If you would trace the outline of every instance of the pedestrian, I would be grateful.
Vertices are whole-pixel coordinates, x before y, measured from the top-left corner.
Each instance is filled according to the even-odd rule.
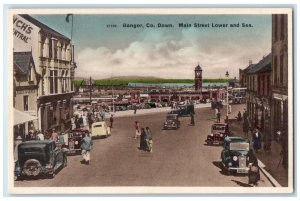
[[[237,116],[237,120],[239,123],[242,119],[242,116],[240,111],[239,111]]]
[[[152,133],[149,128],[150,127],[146,127],[146,135],[147,141],[146,139],[147,143],[148,151],[151,152],[153,151],[153,146]]]
[[[81,146],[80,146],[82,158],[81,162],[82,164],[86,164],[89,165],[90,163],[90,153],[92,149],[93,145],[93,143],[89,133],[90,132],[86,130],[85,133],[85,135],[81,142]]]
[[[248,154],[249,158],[249,163],[248,180],[249,185],[253,185],[253,187],[256,187],[258,184],[259,179],[260,181],[260,175],[258,163],[258,160],[254,153],[252,149],[250,149]]]
[[[243,114],[243,118],[245,121],[248,117],[248,114],[245,108]]]
[[[191,112],[190,116],[191,114],[191,120],[190,125],[193,126],[195,125],[194,116],[195,115]]]
[[[37,140],[44,140],[44,134],[40,131],[36,132],[38,133],[37,136]]]
[[[137,108],[136,104],[135,106],[134,104],[134,114],[136,114]]]
[[[215,108],[215,112],[216,120],[218,117],[218,112],[219,112],[217,107]]]
[[[80,128],[83,127],[83,119],[82,115],[80,115],[79,120]]]
[[[63,133],[61,131],[58,136],[58,143],[61,147],[62,146],[65,144],[64,139]]]
[[[243,123],[243,129],[244,135],[247,139],[248,137],[249,127],[249,123],[248,119],[245,119]]]
[[[19,144],[21,144],[23,140],[21,136],[17,136],[16,140],[15,138],[14,149],[14,160],[17,161],[18,161],[18,148]]]
[[[75,117],[73,116],[71,119],[71,128],[73,131],[76,127],[75,121]]]
[[[28,134],[26,136],[26,141],[36,140],[36,139],[32,130],[30,130]]]
[[[217,118],[217,123],[220,123],[221,114],[219,110],[218,109]]]
[[[99,114],[100,116],[101,121],[104,121],[105,119],[105,113],[102,109]]]
[[[259,132],[257,128],[256,128],[253,133],[252,138],[253,148],[255,151],[256,153],[260,148],[261,150],[262,145],[261,147],[262,137],[262,136],[260,132]]]
[[[136,120],[134,125],[135,129],[135,135],[134,139],[136,139],[141,135],[140,128],[140,123],[137,121]]]
[[[52,132],[50,139],[51,140],[56,142],[58,139],[58,132],[57,134],[55,127],[54,129],[53,127]]]
[[[141,128],[140,144],[140,150],[145,150],[146,148],[146,136],[147,138],[146,133],[144,128]]]
[[[110,120],[110,128],[113,128],[113,121],[114,123],[113,115],[111,115]]]

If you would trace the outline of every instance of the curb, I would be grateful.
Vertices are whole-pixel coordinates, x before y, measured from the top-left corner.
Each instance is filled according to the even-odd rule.
[[[268,172],[264,169],[265,165],[258,159],[259,168],[266,177],[271,183],[274,187],[282,187],[282,185],[278,183],[276,179]]]

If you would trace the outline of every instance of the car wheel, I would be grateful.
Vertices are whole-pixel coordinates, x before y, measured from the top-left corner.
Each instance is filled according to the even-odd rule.
[[[28,160],[24,163],[24,167],[23,170],[25,174],[25,175],[30,176],[36,176],[40,174],[41,170],[41,164],[38,160],[34,159],[30,159]]]

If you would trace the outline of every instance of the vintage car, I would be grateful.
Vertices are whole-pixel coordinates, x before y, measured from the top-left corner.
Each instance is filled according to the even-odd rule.
[[[167,114],[166,120],[163,126],[163,129],[178,129],[180,126],[180,122],[178,118],[178,114]]]
[[[225,137],[229,135],[228,123],[216,123],[212,125],[211,130],[211,134],[206,137],[208,138],[204,141],[209,145],[218,144],[223,144],[224,142]]]
[[[67,157],[65,152],[57,147],[55,142],[50,140],[46,140],[40,141],[35,140],[33,141],[29,141],[20,143],[18,147],[18,159],[15,165],[15,180],[21,179],[25,176],[30,177],[36,177],[41,175],[48,176],[51,178],[53,178],[58,170],[66,166],[67,166]]]
[[[105,136],[103,137],[107,137],[111,134],[111,130],[109,126],[108,127],[105,121],[99,121],[101,122],[96,122],[92,124],[91,129],[91,133],[93,138],[100,137]]]
[[[194,106],[193,104],[190,104],[186,105],[178,105],[178,108],[168,113],[171,114],[178,114],[179,117],[184,116],[190,116],[191,114],[195,114],[194,110]]]
[[[81,153],[81,149],[80,148],[82,139],[84,136],[85,132],[87,132],[89,131],[85,128],[78,128],[80,129],[75,129],[69,132],[68,135],[68,144],[67,142],[68,153],[71,154],[75,153],[77,154]]]
[[[224,145],[223,149],[221,153],[221,158],[223,166],[223,169],[228,175],[234,172],[239,173],[248,173],[249,169],[248,167],[249,163],[249,155],[250,143],[249,139],[240,137],[226,137],[224,140]]]

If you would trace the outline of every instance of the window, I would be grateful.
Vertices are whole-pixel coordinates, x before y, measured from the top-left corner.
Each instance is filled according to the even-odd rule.
[[[28,96],[26,95],[27,96],[23,96],[23,107],[24,111],[28,111]]]
[[[66,70],[65,72],[63,69],[62,73],[62,77],[61,75],[62,79],[62,86],[61,84],[62,89],[62,93],[68,92],[67,91],[67,79],[68,71]]]
[[[280,82],[282,85],[283,81],[283,55],[280,55],[280,77],[279,75],[280,79]]]
[[[49,58],[52,58],[53,57],[52,50],[52,40],[50,40],[49,45]]]
[[[55,70],[50,70],[50,94],[54,94],[58,92],[58,76],[57,72],[59,71]]]
[[[53,46],[54,44],[53,51],[54,51],[53,54],[53,58],[56,59],[57,59],[58,53],[57,41],[55,40],[53,40]]]

